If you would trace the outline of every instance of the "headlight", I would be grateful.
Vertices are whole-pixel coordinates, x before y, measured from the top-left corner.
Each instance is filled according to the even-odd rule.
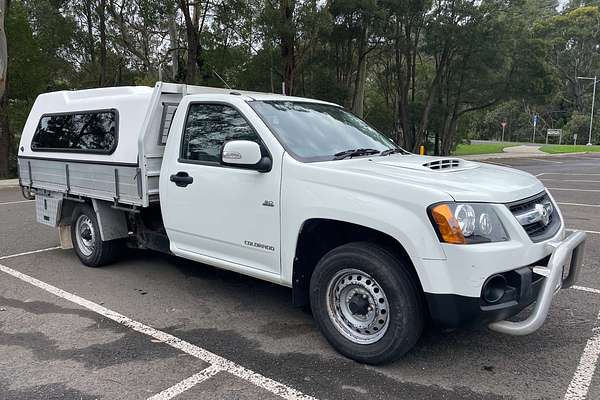
[[[429,214],[440,241],[455,244],[469,244],[495,242],[499,242],[508,240],[508,236],[500,220],[493,207],[489,204],[477,203],[440,203],[429,208]]]

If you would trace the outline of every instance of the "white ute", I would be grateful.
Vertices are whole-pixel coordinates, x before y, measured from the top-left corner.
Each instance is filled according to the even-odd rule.
[[[38,222],[59,228],[63,245],[72,244],[83,265],[98,267],[114,261],[126,246],[156,250],[288,286],[295,305],[310,305],[317,325],[329,342],[341,353],[360,362],[376,364],[396,359],[414,347],[427,321],[446,328],[485,323],[491,329],[516,336],[534,332],[544,323],[554,294],[576,282],[586,234],[577,231],[566,235],[562,215],[551,195],[535,177],[522,171],[448,157],[418,156],[405,151],[357,117],[337,105],[312,99],[163,83],[153,87],[124,87],[48,93],[38,96],[23,131],[18,156],[20,183],[25,193],[35,193]],[[535,306],[526,318],[516,323],[507,319],[534,302]]]

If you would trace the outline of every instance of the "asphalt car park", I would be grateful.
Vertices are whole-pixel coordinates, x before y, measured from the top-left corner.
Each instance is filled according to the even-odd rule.
[[[595,371],[600,351],[600,155],[581,154],[555,157],[498,159],[489,162],[525,170],[540,178],[561,207],[568,228],[588,231],[584,265],[577,288],[561,291],[555,298],[548,320],[538,332],[522,338],[494,333],[483,327],[450,331],[427,330],[416,348],[399,361],[379,367],[363,366],[339,355],[322,339],[308,311],[292,307],[290,289],[188,261],[155,253],[131,251],[116,264],[98,269],[84,268],[72,251],[58,249],[58,233],[35,222],[35,203],[23,200],[18,188],[0,189],[0,399],[241,399],[252,398],[387,399],[600,399],[600,373]]]

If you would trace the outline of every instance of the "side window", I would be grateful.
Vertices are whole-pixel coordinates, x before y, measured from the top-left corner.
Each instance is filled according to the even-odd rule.
[[[221,146],[228,140],[248,140],[260,143],[259,137],[242,115],[233,107],[220,104],[191,104],[188,113],[182,143],[180,156],[182,160],[209,162],[219,163]]]
[[[160,129],[159,145],[166,145],[167,140],[170,129],[174,115],[178,107],[178,103],[163,103],[163,111]]]
[[[31,146],[33,151],[70,151],[111,154],[117,146],[117,115],[115,110],[104,111],[84,112],[46,115],[41,118],[33,138]]]

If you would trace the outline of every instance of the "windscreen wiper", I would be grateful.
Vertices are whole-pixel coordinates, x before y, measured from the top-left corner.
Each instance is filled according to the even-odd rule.
[[[346,158],[351,158],[356,156],[371,155],[377,154],[381,152],[380,151],[375,149],[365,148],[360,148],[358,149],[353,149],[347,150],[334,154],[334,160],[338,160]]]
[[[394,149],[389,149],[381,152],[380,155],[381,156],[386,156],[397,153],[404,153],[402,149],[398,148],[392,148]]]

